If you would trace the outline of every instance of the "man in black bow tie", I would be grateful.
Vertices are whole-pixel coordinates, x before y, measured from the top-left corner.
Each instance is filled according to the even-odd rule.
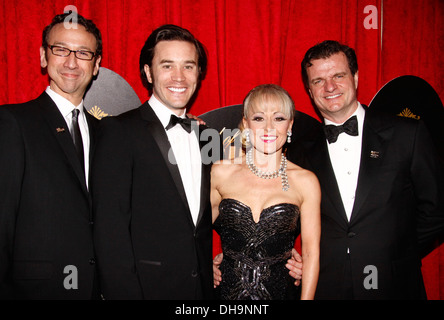
[[[344,132],[352,136],[358,136],[358,124],[356,115],[350,118],[342,125],[324,125],[324,130],[328,143],[333,143],[337,141],[339,134],[343,133]]]
[[[316,299],[419,299],[426,298],[421,271],[421,256],[427,247],[444,229],[444,181],[443,170],[432,141],[423,123],[415,120],[379,114],[360,104],[357,99],[358,75],[357,59],[354,50],[335,41],[324,41],[308,50],[301,64],[303,79],[310,95],[325,123],[325,130],[319,132],[318,138],[303,143],[307,169],[317,174],[322,190],[322,225],[320,273],[316,295]],[[296,163],[300,154],[290,144],[287,157]]]
[[[200,150],[201,146],[198,137],[199,125],[186,118],[186,110],[206,70],[206,56],[203,46],[188,30],[172,25],[164,25],[153,31],[142,48],[139,62],[142,79],[152,94],[149,100],[138,108],[118,116],[102,119],[93,168],[92,186],[96,221],[94,230],[100,278],[105,299],[172,299],[183,300],[212,298],[212,235],[211,212],[209,197],[209,165],[203,165]]]

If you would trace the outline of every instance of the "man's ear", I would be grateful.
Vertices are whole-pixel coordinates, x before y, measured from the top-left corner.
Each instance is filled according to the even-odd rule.
[[[355,87],[356,91],[358,87],[358,82],[359,74],[358,76],[359,71],[356,71],[355,75],[354,76]]]
[[[99,54],[95,60],[94,65],[95,63],[94,67],[93,74],[95,76],[98,74],[100,66],[101,58],[102,58]]]
[[[311,98],[312,99],[313,99],[313,95],[311,89],[310,90],[309,86],[307,90]]]
[[[147,79],[147,81],[151,84],[153,84],[152,77],[150,71],[150,67],[146,64],[145,63],[144,69]]]
[[[46,68],[48,64],[47,62],[46,51],[44,47],[42,45],[40,48],[40,60],[41,68]]]

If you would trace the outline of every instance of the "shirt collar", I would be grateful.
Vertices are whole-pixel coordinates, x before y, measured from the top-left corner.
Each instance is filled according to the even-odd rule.
[[[54,91],[48,86],[45,91],[50,97],[54,102],[58,108],[60,112],[65,118],[70,115],[75,108],[79,109],[81,115],[83,112],[83,99],[81,102],[77,107],[68,100],[59,94]]]
[[[164,128],[168,125],[170,121],[171,115],[177,115],[173,112],[158,100],[153,94],[150,98],[148,102],[151,107],[160,121]],[[184,113],[178,117],[185,118],[186,111],[184,108],[183,112]]]
[[[365,111],[364,107],[359,103],[361,102],[357,102],[358,104],[358,106],[354,113],[348,118],[350,118],[355,115],[356,115],[358,123],[358,130],[359,136],[362,136],[364,119],[365,117]],[[324,117],[324,121],[325,125],[342,125],[343,123],[340,124],[336,123],[333,122],[325,118]]]

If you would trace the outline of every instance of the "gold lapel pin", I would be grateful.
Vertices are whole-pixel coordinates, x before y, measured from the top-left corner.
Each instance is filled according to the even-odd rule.
[[[370,153],[370,157],[373,158],[379,158],[379,151],[371,151]]]
[[[59,128],[56,128],[57,133],[60,133],[65,131],[65,128],[61,127],[57,127]]]

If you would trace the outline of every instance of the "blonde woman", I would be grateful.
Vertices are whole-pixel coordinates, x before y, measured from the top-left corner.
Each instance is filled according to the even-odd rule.
[[[223,260],[220,267],[223,276],[219,286],[221,299],[236,300],[265,300],[292,299],[296,297],[294,282],[285,266],[291,254],[297,234],[297,224],[301,224],[302,255],[304,270],[302,277],[301,299],[314,299],[319,270],[320,212],[320,188],[316,176],[312,173],[288,161],[282,151],[286,142],[291,143],[291,132],[295,110],[291,97],[284,89],[277,85],[267,84],[256,87],[250,91],[244,101],[244,115],[241,126],[245,139],[246,153],[242,157],[219,162],[213,165],[211,176],[211,198],[214,228],[220,234],[223,253]]]

